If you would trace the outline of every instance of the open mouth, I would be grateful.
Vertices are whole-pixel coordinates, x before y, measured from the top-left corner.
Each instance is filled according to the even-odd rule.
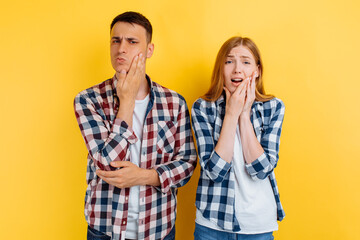
[[[242,79],[231,79],[232,82],[237,83],[242,82],[244,80]]]

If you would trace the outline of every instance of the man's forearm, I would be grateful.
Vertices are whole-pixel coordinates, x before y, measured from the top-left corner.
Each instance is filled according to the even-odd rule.
[[[141,184],[139,185],[148,185],[153,186],[155,187],[160,186],[160,181],[159,176],[156,170],[154,169],[143,169],[143,172],[141,176]]]
[[[124,121],[128,124],[128,126],[132,127],[133,112],[134,110],[135,102],[127,101],[129,102],[121,101],[120,104],[118,112],[116,116],[116,118],[120,119]]]

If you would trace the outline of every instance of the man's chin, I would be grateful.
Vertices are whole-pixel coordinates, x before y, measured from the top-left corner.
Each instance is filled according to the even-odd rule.
[[[114,69],[117,73],[119,73],[123,70],[127,71],[126,72],[126,73],[130,70],[126,67],[118,67]]]

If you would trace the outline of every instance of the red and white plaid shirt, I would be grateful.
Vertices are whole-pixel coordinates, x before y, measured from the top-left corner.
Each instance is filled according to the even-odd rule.
[[[196,165],[196,153],[192,136],[189,113],[185,100],[181,95],[154,82],[147,76],[150,89],[150,100],[147,108],[143,130],[140,161],[139,167],[146,169],[152,168],[158,171],[161,187],[145,186],[140,186],[138,239],[163,239],[174,227],[176,215],[176,202],[177,188],[186,184],[190,178]],[[89,226],[110,236],[114,239],[124,239],[125,235],[128,213],[129,188],[118,188],[105,182],[95,174],[96,169],[109,170],[115,170],[109,165],[112,160],[130,161],[130,155],[129,146],[139,140],[131,128],[126,122],[116,118],[119,102],[115,88],[117,80],[116,76],[79,93],[75,98],[74,103],[76,117],[88,151],[87,180],[88,185],[85,198],[85,216]]]

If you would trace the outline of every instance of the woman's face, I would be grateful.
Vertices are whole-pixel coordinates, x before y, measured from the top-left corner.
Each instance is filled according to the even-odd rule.
[[[259,76],[258,75],[258,66],[255,61],[254,57],[250,51],[246,47],[242,46],[239,46],[232,48],[225,60],[224,69],[224,85],[232,94],[240,84],[243,81],[248,77],[251,77],[255,71],[255,77]]]

